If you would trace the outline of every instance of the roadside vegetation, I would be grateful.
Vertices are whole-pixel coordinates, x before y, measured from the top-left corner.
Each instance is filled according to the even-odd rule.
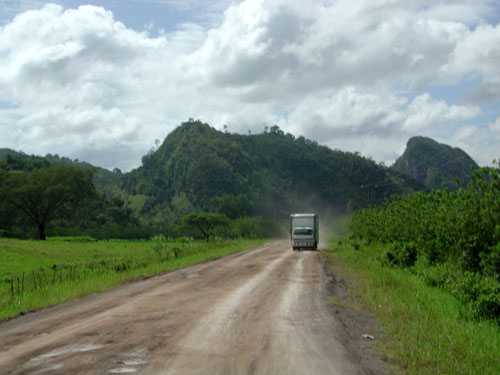
[[[351,279],[353,298],[356,302],[353,308],[369,312],[380,324],[380,331],[369,333],[375,335],[375,346],[394,374],[434,375],[438,374],[461,375],[479,374],[486,375],[496,375],[500,373],[500,327],[495,321],[471,319],[467,314],[462,302],[444,290],[431,286],[424,280],[406,269],[387,265],[383,260],[387,251],[387,244],[375,243],[368,244],[342,237],[331,241],[327,254],[336,276]]]
[[[97,241],[90,237],[66,237],[64,238],[50,238],[46,241],[39,241],[11,239],[0,239],[0,321],[13,317],[25,312],[80,298],[84,296],[111,288],[129,280],[158,274],[223,256],[263,244],[266,240],[217,240],[209,242],[182,238],[176,240],[160,238],[144,241]]]
[[[353,280],[354,290],[361,308],[369,310],[382,325],[380,347],[388,361],[394,365],[395,371],[411,374],[500,374],[500,268],[500,168],[482,168],[473,172],[468,187],[452,192],[446,189],[400,197],[379,206],[356,211],[349,221],[347,234],[332,241],[328,255],[337,272],[346,272]]]
[[[451,192],[447,189],[435,190],[430,193],[419,193],[388,202],[382,206],[358,211],[353,216],[350,226],[352,237],[363,243],[379,242],[386,243],[387,250],[381,259],[386,265],[404,268],[411,272],[429,285],[437,287],[451,294],[463,303],[469,317],[479,319],[491,319],[500,322],[500,168],[483,168],[472,172],[469,188]]]

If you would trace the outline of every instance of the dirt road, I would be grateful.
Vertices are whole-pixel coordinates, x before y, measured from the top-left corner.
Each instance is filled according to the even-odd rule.
[[[0,374],[101,374],[124,373],[153,374],[358,374],[363,372],[338,342],[338,323],[326,302],[326,276],[318,252],[292,252],[287,242],[277,242],[248,251],[139,282],[129,284],[111,291],[17,319],[0,325]]]

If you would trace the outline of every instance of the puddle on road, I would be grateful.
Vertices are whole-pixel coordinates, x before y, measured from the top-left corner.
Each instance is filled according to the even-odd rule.
[[[34,367],[42,366],[51,362],[55,358],[65,354],[72,353],[88,352],[89,351],[100,349],[106,345],[98,344],[75,345],[71,344],[59,348],[33,358],[26,362],[23,367],[26,369],[31,369]],[[52,371],[57,370],[63,367],[63,363],[56,363],[49,367],[46,367],[32,374],[40,374],[49,373]]]
[[[86,345],[69,345],[59,348],[47,353],[43,354],[36,358],[44,359],[42,358],[50,358],[59,356],[63,354],[70,353],[81,352],[85,352],[100,349],[105,346],[104,345],[98,344],[90,344]]]
[[[134,351],[128,353],[123,356],[127,359],[124,359],[117,364],[118,367],[113,368],[108,372],[113,373],[119,373],[117,374],[126,373],[133,373],[137,372],[137,366],[145,365],[147,361],[141,358],[147,354],[147,349],[143,348],[139,348]]]
[[[125,356],[130,357],[141,357],[147,354],[147,352],[148,352],[146,348],[139,348],[129,353],[125,354]]]
[[[129,366],[133,366],[142,365],[148,363],[144,360],[138,359],[133,359],[129,360],[124,360],[123,363],[124,365]]]
[[[137,369],[136,368],[128,367],[123,367],[121,368],[116,368],[109,371],[112,373],[133,373],[137,371]]]

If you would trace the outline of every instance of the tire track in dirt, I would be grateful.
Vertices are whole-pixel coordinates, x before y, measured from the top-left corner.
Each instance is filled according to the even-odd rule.
[[[179,346],[182,352],[172,363],[165,366],[169,369],[161,373],[167,375],[194,373],[206,373],[207,369],[215,369],[219,366],[220,358],[224,358],[225,354],[231,350],[232,337],[235,327],[239,322],[240,317],[237,311],[243,303],[255,289],[261,286],[275,269],[287,258],[291,256],[288,251],[267,265],[258,273],[234,290],[215,306],[213,310],[208,314],[204,318],[189,334]],[[203,361],[193,361],[196,352],[207,353]]]

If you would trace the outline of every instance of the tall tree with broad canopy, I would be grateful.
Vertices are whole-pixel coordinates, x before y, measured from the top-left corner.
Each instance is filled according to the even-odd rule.
[[[76,208],[83,200],[96,194],[92,181],[93,169],[84,170],[68,166],[55,166],[35,170],[28,172],[1,172],[0,177],[0,199],[8,206],[13,207],[25,216],[37,228],[39,240],[46,240],[46,227],[51,220],[62,217]]]
[[[191,213],[191,214],[183,218],[183,225],[194,229],[200,232],[207,242],[208,242],[214,228],[218,226],[224,226],[229,224],[230,220],[226,215],[217,213]]]

